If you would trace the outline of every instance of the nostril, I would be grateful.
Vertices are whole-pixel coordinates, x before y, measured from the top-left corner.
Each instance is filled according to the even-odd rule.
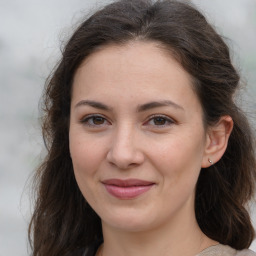
[[[138,150],[134,150],[131,152],[118,152],[111,150],[113,151],[110,150],[107,155],[107,161],[113,166],[115,166],[120,169],[126,169],[134,167],[143,163],[144,159],[143,153]]]

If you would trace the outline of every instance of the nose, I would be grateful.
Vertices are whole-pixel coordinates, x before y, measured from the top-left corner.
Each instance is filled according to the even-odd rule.
[[[120,169],[127,169],[141,165],[144,161],[144,156],[143,152],[139,147],[139,140],[136,131],[135,131],[131,128],[125,127],[127,128],[121,128],[114,134],[113,135],[111,146],[107,154],[107,161],[113,165]]]

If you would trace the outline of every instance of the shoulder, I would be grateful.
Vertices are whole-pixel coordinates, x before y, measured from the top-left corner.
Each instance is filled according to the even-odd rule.
[[[247,249],[239,251],[238,250],[235,256],[256,256],[256,253],[251,250]]]
[[[256,256],[256,253],[248,249],[246,249],[239,251],[234,249],[229,246],[220,244],[213,246],[207,248],[197,255],[198,256]]]

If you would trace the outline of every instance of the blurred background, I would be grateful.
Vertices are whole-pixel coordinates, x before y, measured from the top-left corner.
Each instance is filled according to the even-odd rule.
[[[40,130],[38,105],[45,80],[60,55],[60,47],[85,14],[92,11],[110,1],[76,0],[46,0],[42,1],[36,0],[0,0],[0,256],[22,256],[29,255],[27,236],[27,229],[32,207],[29,198],[29,179],[42,158],[44,151]],[[256,98],[256,0],[192,0],[206,15],[221,34],[225,36],[232,50],[232,54],[235,64],[241,72],[243,79],[248,85],[243,95],[241,102],[251,118],[255,118]],[[256,224],[256,212],[251,214]],[[250,248],[256,250],[255,241]]]

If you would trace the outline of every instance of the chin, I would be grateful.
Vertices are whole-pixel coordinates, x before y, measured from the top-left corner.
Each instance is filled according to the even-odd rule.
[[[141,232],[146,231],[152,228],[152,223],[142,223],[141,221],[137,221],[133,219],[133,221],[132,222],[128,222],[128,221],[124,219],[123,221],[112,221],[107,223],[105,222],[107,225],[115,229],[118,229],[127,232]]]
[[[153,228],[156,224],[154,220],[158,218],[151,216],[148,213],[140,214],[138,212],[131,210],[130,211],[115,213],[112,212],[112,214],[108,216],[104,215],[101,219],[102,219],[103,227],[105,223],[107,226],[129,232],[140,232],[148,230]]]

